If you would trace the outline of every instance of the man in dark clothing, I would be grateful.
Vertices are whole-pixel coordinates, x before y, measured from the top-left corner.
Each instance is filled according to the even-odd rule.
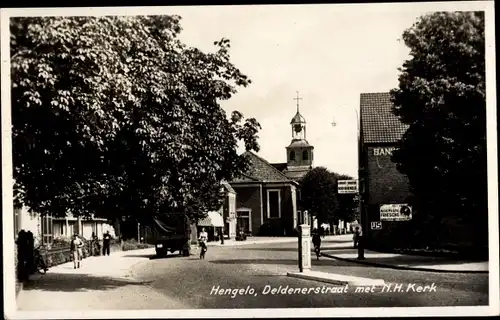
[[[110,253],[110,242],[112,238],[108,231],[107,230],[103,237],[103,255],[106,255],[106,253],[109,257]]]
[[[319,260],[320,255],[321,237],[318,231],[316,230],[313,232],[312,241],[317,258]]]

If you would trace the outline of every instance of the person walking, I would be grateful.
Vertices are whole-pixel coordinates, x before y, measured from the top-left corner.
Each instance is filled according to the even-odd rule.
[[[355,231],[353,236],[354,248],[357,248],[359,243],[359,239],[361,234],[359,226],[358,225],[355,229]]]
[[[103,256],[108,255],[109,257],[110,253],[110,242],[112,238],[109,232],[109,230],[107,230],[105,234],[103,236]]]
[[[81,267],[81,263],[83,252],[83,241],[79,238],[77,234],[74,234],[71,243],[70,251],[71,249],[74,265],[74,269],[79,268]]]
[[[320,251],[321,241],[321,236],[317,229],[313,231],[312,241],[317,258],[318,261],[320,256],[321,255]]]

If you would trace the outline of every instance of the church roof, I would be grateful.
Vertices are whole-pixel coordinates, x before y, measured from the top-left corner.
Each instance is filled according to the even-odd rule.
[[[303,170],[288,170],[284,172],[287,177],[294,180],[299,180],[307,174],[310,170],[310,168]]]
[[[290,124],[299,123],[306,123],[305,119],[297,110],[297,112],[293,118],[292,119],[290,123]]]
[[[313,146],[309,144],[307,140],[303,139],[304,140],[292,140],[291,144],[286,148],[294,148],[309,147],[314,148]]]
[[[244,153],[244,155],[248,156],[250,161],[250,165],[248,170],[241,177],[237,178],[232,181],[236,183],[239,182],[295,182],[290,179],[283,173],[268,162],[254,153],[249,151]]]
[[[360,96],[360,105],[362,136],[362,141],[365,143],[394,143],[400,140],[408,127],[407,125],[403,124],[400,120],[392,111],[393,103],[392,104],[390,93],[362,93]]]
[[[278,170],[282,172],[287,168],[287,163],[272,163],[270,164]]]

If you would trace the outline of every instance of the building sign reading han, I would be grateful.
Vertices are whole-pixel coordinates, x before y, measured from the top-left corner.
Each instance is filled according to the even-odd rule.
[[[412,219],[412,208],[406,204],[385,204],[380,206],[380,221],[407,221]]]
[[[374,156],[391,156],[393,151],[397,148],[391,147],[387,147],[389,148],[374,148],[373,150]]]
[[[358,193],[358,180],[339,180],[338,183],[338,193],[341,194],[347,194]]]

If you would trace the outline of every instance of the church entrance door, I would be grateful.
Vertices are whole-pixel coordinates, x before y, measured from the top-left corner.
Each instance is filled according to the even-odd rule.
[[[237,231],[238,233],[241,229],[242,230],[247,234],[251,233],[250,232],[250,211],[248,210],[239,210],[237,213]]]

